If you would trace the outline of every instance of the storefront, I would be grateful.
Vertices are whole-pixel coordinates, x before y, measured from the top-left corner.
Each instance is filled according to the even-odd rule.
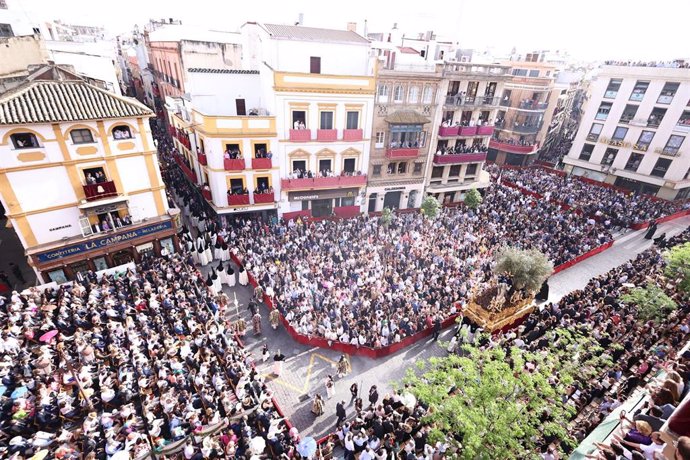
[[[159,255],[164,246],[170,254],[175,253],[179,247],[176,234],[178,230],[177,218],[166,217],[121,227],[115,231],[103,232],[83,238],[78,238],[31,248],[28,252],[30,264],[35,268],[43,282],[55,282],[59,284],[76,278],[78,272],[99,271],[132,262],[139,262],[144,255],[149,254]]]
[[[338,208],[348,208],[356,206],[357,196],[359,192],[359,188],[345,188],[341,189],[333,189],[302,191],[288,192],[288,201],[291,203],[302,203],[298,210],[304,211],[310,210],[312,217],[328,217],[337,214]],[[294,209],[295,205],[290,207]]]
[[[369,186],[367,189],[367,212],[381,212],[383,208],[396,209],[408,209],[420,207],[423,196],[423,183],[412,184],[389,186]]]

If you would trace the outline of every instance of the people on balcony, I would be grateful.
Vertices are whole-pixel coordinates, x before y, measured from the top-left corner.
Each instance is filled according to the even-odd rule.
[[[470,154],[485,153],[489,150],[485,145],[481,144],[465,145],[467,144],[457,144],[453,146],[442,146],[437,150],[436,155],[447,155],[466,154]]]
[[[265,187],[267,186],[263,185],[262,185],[255,189],[254,194],[274,194],[274,190],[272,186]]]
[[[230,189],[227,192],[228,195],[248,195],[249,193],[248,189],[245,186],[244,188]]]
[[[305,130],[306,128],[306,126],[303,121],[297,120],[296,119],[293,125],[295,130]]]
[[[392,141],[390,144],[390,148],[394,149],[399,148],[419,148],[419,142],[420,141],[416,140],[414,142],[410,141],[402,141],[404,142]]]
[[[537,143],[530,141],[523,139],[518,139],[499,137],[495,137],[491,139],[493,140],[500,143],[501,143],[519,146],[533,146]]]
[[[255,158],[258,159],[262,159],[264,158],[268,159],[272,159],[273,154],[270,150],[267,152],[263,149],[258,149],[255,153]]]
[[[230,149],[229,147],[225,149],[224,155],[224,159],[243,159],[242,152],[238,149]]]
[[[315,175],[312,171],[308,170],[295,169],[288,175],[288,179],[322,178],[329,177],[338,177],[338,176],[329,169],[324,170]],[[342,171],[339,177],[349,176],[359,176],[363,174],[361,171]]]

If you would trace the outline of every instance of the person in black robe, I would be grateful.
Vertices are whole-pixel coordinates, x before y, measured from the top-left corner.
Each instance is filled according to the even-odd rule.
[[[545,301],[548,299],[549,293],[549,287],[548,280],[545,280],[535,298],[540,301]]]
[[[644,238],[648,240],[652,239],[656,231],[657,231],[658,225],[656,221],[655,221],[649,226],[648,230],[645,235]]]

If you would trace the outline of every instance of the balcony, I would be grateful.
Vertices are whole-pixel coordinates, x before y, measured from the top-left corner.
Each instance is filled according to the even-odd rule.
[[[364,140],[363,139],[363,130],[361,129],[347,129],[343,130],[343,140],[351,142]]]
[[[483,125],[485,126],[481,126],[477,127],[477,135],[484,136],[490,136],[493,134],[494,130],[494,126],[488,125]]]
[[[499,104],[499,98],[492,96],[475,96],[477,97],[465,96],[452,95],[446,96],[445,105],[448,106],[495,106]]]
[[[207,164],[207,157],[205,153],[203,153],[199,152],[197,156],[200,164],[206,166]]]
[[[543,123],[532,123],[528,124],[514,124],[512,128],[509,129],[513,131],[526,134],[532,134],[537,133],[542,129]]]
[[[681,155],[679,148],[675,147],[664,147],[662,148],[657,148],[653,151],[656,153],[662,155],[676,157]]]
[[[224,159],[224,169],[227,171],[243,171],[245,168],[245,160],[243,159]]]
[[[117,190],[113,181],[107,181],[99,183],[83,185],[84,194],[87,201],[93,201],[105,198],[109,198],[117,196],[118,194]]]
[[[337,140],[337,130],[333,129],[317,129],[317,140],[321,142],[332,142]]]
[[[272,160],[269,158],[252,158],[252,169],[271,169],[272,167]]]
[[[179,154],[176,154],[174,157],[175,161],[180,168],[190,181],[195,182],[196,182],[196,176],[195,174],[185,162]]]
[[[290,129],[289,132],[289,140],[293,142],[306,142],[311,141],[311,130],[307,129],[298,130]]]
[[[419,155],[419,148],[388,148],[386,151],[386,157],[390,159],[415,158]]]
[[[604,98],[611,99],[615,99],[617,95],[618,91],[616,90],[607,90],[604,95]]]
[[[202,196],[208,201],[212,201],[212,195],[210,190],[208,189],[202,189]]]
[[[228,203],[230,206],[234,206],[249,205],[250,203],[250,199],[249,194],[240,194],[238,195],[228,195]]]
[[[461,136],[473,136],[477,135],[477,126],[461,126],[458,135]]]
[[[487,154],[485,153],[474,153],[472,154],[461,154],[439,155],[434,155],[433,162],[436,165],[461,164],[466,163],[474,163],[481,162],[486,160]]]
[[[527,155],[535,153],[538,149],[538,144],[530,145],[523,145],[510,143],[506,142],[502,142],[491,138],[489,145],[490,148],[492,148],[510,153],[519,154],[525,154]]]
[[[254,193],[253,198],[254,196],[254,203],[257,204],[263,204],[274,203],[275,201],[275,197],[274,193]]]
[[[444,137],[448,137],[457,136],[459,132],[460,127],[458,126],[447,127],[441,126],[440,128],[439,126],[439,131],[438,135]]]
[[[524,101],[519,104],[518,109],[525,110],[544,110],[548,107],[548,103],[540,103],[532,101]]]
[[[345,176],[331,177],[313,178],[291,179],[281,179],[281,186],[283,190],[299,190],[317,188],[359,187],[360,186],[366,185],[367,177],[366,175],[359,175],[355,176]]]
[[[511,99],[505,98],[500,101],[500,105],[506,107],[510,107],[512,102]]]

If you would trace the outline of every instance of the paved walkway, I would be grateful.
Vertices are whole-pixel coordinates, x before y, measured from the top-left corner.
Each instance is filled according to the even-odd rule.
[[[335,426],[335,404],[341,400],[350,401],[349,387],[354,383],[359,384],[361,398],[366,402],[370,386],[377,385],[380,398],[395,385],[399,384],[406,371],[419,360],[447,354],[445,349],[429,338],[388,357],[375,360],[357,356],[351,357],[353,371],[342,379],[337,381],[335,364],[340,356],[338,352],[299,344],[292,340],[282,326],[275,331],[270,328],[268,321],[268,310],[265,306],[262,310],[263,322],[263,335],[253,336],[250,328],[245,339],[245,346],[255,353],[258,371],[265,376],[271,389],[285,414],[304,436],[322,437],[332,432]],[[584,287],[592,277],[600,275],[634,257],[651,246],[652,242],[643,238],[646,229],[621,235],[611,248],[552,277],[549,301],[557,301],[567,293]],[[316,417],[311,413],[311,400],[316,392],[326,397],[325,380],[329,374],[336,378],[336,394],[331,400],[326,399],[324,416]],[[278,377],[272,375],[272,361],[260,362],[261,349],[267,343],[272,356],[279,348],[286,357],[282,376]],[[250,315],[246,306],[254,291],[250,288],[237,285],[233,290],[225,286],[224,290],[232,299],[235,294],[241,304],[239,313],[250,325]],[[676,235],[690,225],[690,217],[686,217],[660,225],[657,235],[666,232],[668,237]],[[441,333],[440,342],[449,340],[454,328],[449,328]],[[348,418],[354,415],[354,407],[348,406]],[[217,261],[202,268],[205,274]]]

